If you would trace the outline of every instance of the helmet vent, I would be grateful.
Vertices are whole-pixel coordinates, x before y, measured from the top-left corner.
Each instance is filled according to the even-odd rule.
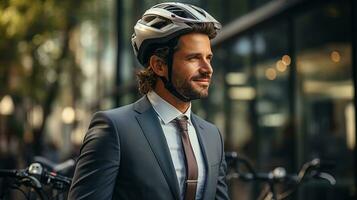
[[[160,29],[172,23],[172,21],[162,17],[154,16],[147,16],[142,19],[147,23],[147,25],[155,28]]]
[[[151,27],[154,27],[158,29],[160,29],[168,25],[169,23],[170,25],[170,22],[166,20],[165,21],[161,21],[151,25],[153,26]]]
[[[206,16],[205,12],[198,8],[194,6],[190,5],[189,6],[205,17],[206,17]]]
[[[178,16],[182,17],[183,18],[191,19],[195,19],[197,18],[192,15],[192,14],[185,10],[175,6],[169,5],[163,8],[173,13]]]
[[[143,17],[143,20],[147,23],[151,22],[153,20],[157,17],[155,16],[147,16]]]

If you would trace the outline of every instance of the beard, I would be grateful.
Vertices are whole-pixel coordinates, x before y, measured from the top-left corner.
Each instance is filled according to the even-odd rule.
[[[203,85],[197,84],[196,85],[195,80],[205,78],[210,78],[210,75],[206,74],[199,74],[186,79],[178,80],[175,83],[175,87],[178,92],[182,95],[192,100],[204,98],[208,96],[209,83],[208,85]]]

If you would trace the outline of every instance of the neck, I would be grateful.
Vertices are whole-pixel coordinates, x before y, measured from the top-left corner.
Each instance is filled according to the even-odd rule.
[[[181,112],[184,113],[186,112],[190,105],[190,102],[186,102],[182,101],[170,93],[164,86],[163,82],[161,81],[162,80],[158,81],[154,89],[155,92],[162,98],[173,106]]]

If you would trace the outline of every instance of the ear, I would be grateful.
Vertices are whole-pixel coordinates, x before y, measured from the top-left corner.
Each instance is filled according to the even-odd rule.
[[[150,63],[150,66],[156,75],[166,77],[167,73],[167,66],[164,60],[161,58],[155,55],[151,55],[149,63]]]

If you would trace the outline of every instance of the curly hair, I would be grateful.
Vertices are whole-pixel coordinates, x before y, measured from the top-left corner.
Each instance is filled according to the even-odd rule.
[[[145,69],[139,70],[136,74],[138,85],[139,92],[142,94],[146,94],[150,91],[153,90],[159,77],[152,69],[149,64],[147,65]],[[211,39],[215,37],[217,33],[212,23],[203,23],[199,24],[191,24],[192,30],[188,33],[201,33],[205,34]],[[170,48],[168,44],[166,44],[156,49],[152,52],[150,57],[154,55],[155,55],[161,58],[162,58],[166,63],[168,59],[169,49]],[[173,41],[174,40],[176,40],[176,44],[174,47],[174,51],[177,51],[178,47],[178,43],[177,45],[178,40],[181,35],[177,37],[172,39],[169,43]]]

